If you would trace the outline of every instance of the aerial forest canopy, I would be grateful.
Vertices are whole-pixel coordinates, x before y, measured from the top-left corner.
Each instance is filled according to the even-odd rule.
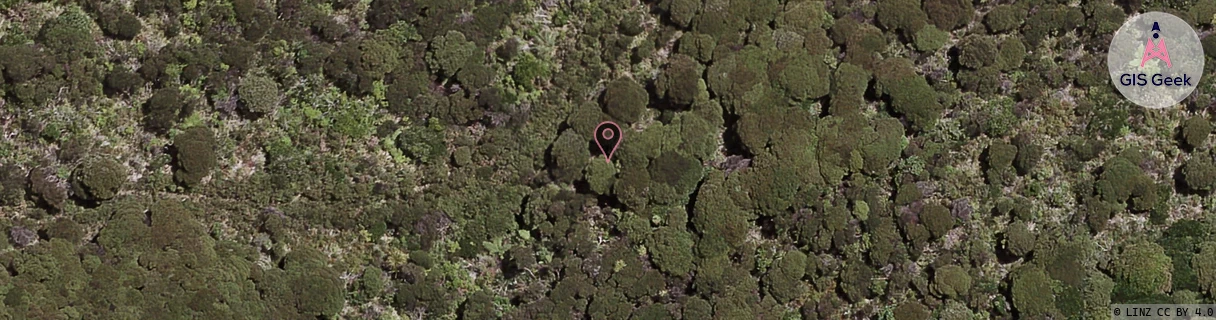
[[[184,0],[0,0],[0,264],[0,319],[1109,319],[1111,303],[1214,303],[1216,283],[1216,142],[1211,136],[1215,102],[1216,0],[873,0]],[[1200,34],[1209,57],[1198,90],[1173,109],[1146,109],[1127,102],[1110,82],[1105,63],[1111,36],[1129,17],[1154,10],[1182,17]],[[609,162],[594,143],[596,125],[606,120],[620,125],[623,140]]]

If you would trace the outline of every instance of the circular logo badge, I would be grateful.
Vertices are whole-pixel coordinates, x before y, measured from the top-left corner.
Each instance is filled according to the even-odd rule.
[[[1121,94],[1137,105],[1155,109],[1171,107],[1179,103],[1193,92],[1197,86],[1204,67],[1204,52],[1198,35],[1188,23],[1171,14],[1159,12],[1150,12],[1131,17],[1115,32],[1109,47],[1107,61],[1111,80]]]

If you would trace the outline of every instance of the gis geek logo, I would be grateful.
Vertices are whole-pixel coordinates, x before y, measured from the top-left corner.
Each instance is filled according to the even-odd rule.
[[[1108,53],[1108,67],[1113,82],[1118,90],[1129,100],[1139,105],[1150,108],[1164,108],[1174,106],[1191,94],[1202,72],[1204,61],[1202,47],[1194,30],[1184,21],[1172,15],[1159,12],[1150,12],[1130,18],[1114,35]],[[1171,60],[1171,48],[1176,49]]]
[[[1170,61],[1168,50],[1165,43],[1165,39],[1160,38],[1160,27],[1158,22],[1153,22],[1152,32],[1152,37],[1147,39],[1140,64],[1141,68],[1152,59],[1159,59],[1165,63],[1167,69],[1173,66]],[[1193,86],[1191,79],[1186,73],[1179,77],[1163,77],[1161,73],[1157,73],[1150,76],[1152,86]],[[1145,79],[1147,75],[1142,73],[1136,74],[1131,74],[1125,73],[1120,76],[1120,84],[1125,86],[1134,85],[1142,86],[1151,84]]]

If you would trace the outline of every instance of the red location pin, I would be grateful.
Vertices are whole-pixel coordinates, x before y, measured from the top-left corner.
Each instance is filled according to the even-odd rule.
[[[595,142],[605,156],[606,162],[611,163],[611,158],[615,150],[619,145],[622,139],[623,133],[620,128],[616,123],[609,121],[605,121],[596,126],[594,133],[595,135]]]

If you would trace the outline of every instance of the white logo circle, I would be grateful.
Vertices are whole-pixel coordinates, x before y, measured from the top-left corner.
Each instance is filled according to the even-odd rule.
[[[1160,12],[1149,12],[1132,17],[1119,28],[1112,38],[1107,57],[1108,69],[1113,84],[1123,96],[1137,105],[1155,109],[1171,107],[1179,103],[1195,90],[1203,71],[1205,60],[1202,44],[1193,28],[1183,20],[1171,14]]]

